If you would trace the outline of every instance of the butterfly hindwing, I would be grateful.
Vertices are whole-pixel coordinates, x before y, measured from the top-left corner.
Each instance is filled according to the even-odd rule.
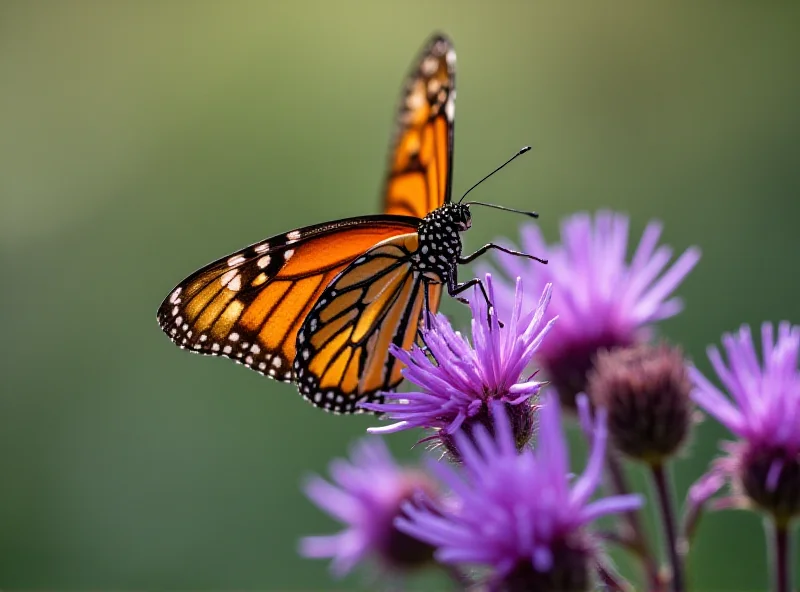
[[[434,35],[423,49],[408,76],[401,98],[389,157],[388,170],[383,196],[385,213],[415,216],[420,218],[449,201],[451,192],[455,98],[455,52],[449,39],[442,35]]]
[[[413,266],[412,255],[418,244],[418,233],[410,233],[388,239],[366,252],[337,276],[312,309],[297,335],[297,355],[294,367],[298,387],[302,395],[315,405],[337,413],[359,413],[358,402],[379,400],[381,391],[392,390],[402,381],[401,364],[389,352],[390,343],[408,350],[414,342],[424,307],[425,277]],[[429,302],[434,311],[438,305],[441,289],[438,284],[429,284]]]
[[[382,392],[394,390],[402,380],[402,365],[389,351],[392,344],[408,351],[415,341],[426,309],[436,313],[442,294],[441,277],[420,264],[416,255],[420,239],[418,229],[427,215],[451,201],[455,94],[455,54],[451,42],[444,35],[434,35],[423,49],[408,76],[400,101],[383,195],[383,214],[337,221],[306,227],[256,243],[204,267],[179,284],[159,306],[158,323],[174,343],[196,353],[227,357],[271,378],[296,383],[301,394],[316,406],[337,413],[358,413],[360,401],[380,401]]]
[[[197,353],[228,357],[261,373],[286,382],[293,380],[292,366],[295,356],[296,335],[308,313],[336,276],[348,265],[377,243],[392,237],[414,231],[418,221],[409,217],[377,215],[337,221],[304,228],[257,243],[208,265],[191,275],[173,290],[159,308],[158,319],[160,327],[177,345]]]

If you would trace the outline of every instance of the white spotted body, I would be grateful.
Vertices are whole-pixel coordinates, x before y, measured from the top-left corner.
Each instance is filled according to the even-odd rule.
[[[418,231],[419,237],[419,248],[413,255],[417,269],[431,279],[447,285],[454,276],[453,272],[462,253],[462,245],[459,233],[469,229],[471,225],[471,216],[467,205],[456,203],[449,203],[439,208],[430,213],[420,222]]]

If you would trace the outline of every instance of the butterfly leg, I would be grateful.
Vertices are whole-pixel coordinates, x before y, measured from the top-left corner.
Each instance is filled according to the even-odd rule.
[[[470,255],[463,257],[459,257],[458,262],[460,264],[469,263],[485,253],[490,249],[494,249],[511,255],[523,257],[537,261],[544,264],[548,264],[548,261],[522,252],[509,249],[493,243],[489,243],[480,248]]]
[[[425,320],[425,328],[427,332],[431,329],[430,322],[429,293],[428,282],[423,282],[424,296],[424,307],[423,312]],[[418,345],[426,355],[429,353],[429,348],[426,343],[424,334],[420,325],[417,325],[417,333]]]
[[[423,280],[424,300],[425,330],[430,331],[431,327],[430,320],[431,312],[430,308],[429,285],[430,282]],[[423,353],[431,356],[435,361],[435,357],[431,352],[429,347],[425,341],[425,337],[420,326],[418,326],[417,330],[418,344]]]
[[[459,294],[472,287],[477,285],[480,289],[483,296],[487,304],[487,320],[491,327],[491,318],[494,312],[494,308],[489,298],[483,283],[479,278],[474,278],[468,281],[462,283],[458,283],[455,277],[451,276],[448,280],[448,294],[463,303],[469,304],[469,301],[465,298],[457,296]],[[503,323],[499,323],[500,327],[503,327]]]
[[[480,288],[482,294],[487,305],[487,320],[491,328],[491,318],[494,313],[494,307],[488,296],[486,289],[482,281],[478,278],[474,278],[466,282],[460,283],[457,282],[457,278],[454,273],[448,279],[448,294],[463,303],[470,304],[466,298],[456,296],[460,293],[476,285]],[[504,327],[503,321],[497,320],[499,327]]]
[[[469,300],[466,298],[457,296],[461,293],[472,287],[476,286],[480,287],[481,293],[490,309],[492,306],[485,288],[482,281],[478,278],[474,278],[466,282],[458,283],[455,278],[451,277],[448,281],[448,294],[465,304],[469,304]]]
[[[430,317],[431,313],[429,295],[429,284],[427,281],[423,281],[424,293],[424,303],[425,323],[426,329],[430,331]]]

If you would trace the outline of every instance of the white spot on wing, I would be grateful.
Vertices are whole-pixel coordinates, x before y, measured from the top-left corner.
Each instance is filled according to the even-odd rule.
[[[254,251],[257,253],[261,253],[267,251],[270,247],[269,243],[263,243],[254,247]]]
[[[421,70],[424,75],[429,76],[435,73],[438,67],[438,59],[433,56],[427,56],[423,61],[421,65]]]
[[[237,274],[233,279],[233,280],[228,283],[227,289],[236,292],[241,289],[241,275]]]
[[[234,256],[229,258],[227,262],[228,266],[233,267],[238,265],[244,262],[245,261],[245,257],[241,255],[236,255]]]
[[[232,279],[238,275],[237,270],[233,269],[227,272],[220,277],[220,281],[222,286],[226,286]]]
[[[415,111],[420,108],[425,104],[425,97],[423,93],[418,91],[414,91],[407,97],[406,104],[407,108],[411,111]]]
[[[294,252],[294,250],[293,249],[289,249],[284,252],[284,259],[287,261],[293,256]]]
[[[295,230],[296,231],[289,232],[286,236],[287,240],[287,244],[291,244],[299,240],[301,236],[301,234],[299,231]]]
[[[448,120],[453,121],[455,112],[455,92],[454,88],[451,92],[445,105],[445,113]]]
[[[258,267],[262,269],[268,266],[272,258],[268,255],[264,255],[266,256],[261,257],[257,262]]]

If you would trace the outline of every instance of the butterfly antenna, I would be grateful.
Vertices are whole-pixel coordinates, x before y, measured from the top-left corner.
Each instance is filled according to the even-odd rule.
[[[503,206],[481,202],[472,201],[467,203],[466,205],[478,205],[491,208],[512,212],[522,214],[534,218],[538,218],[538,213],[534,211],[525,211]]]
[[[509,159],[477,182],[463,194],[459,201],[460,204],[466,196],[468,194],[479,185],[493,175],[509,164],[518,157],[531,150],[531,146],[524,146]],[[478,202],[470,202],[477,205],[478,205]],[[488,204],[479,204],[483,206]],[[500,208],[504,210],[508,208]]]

